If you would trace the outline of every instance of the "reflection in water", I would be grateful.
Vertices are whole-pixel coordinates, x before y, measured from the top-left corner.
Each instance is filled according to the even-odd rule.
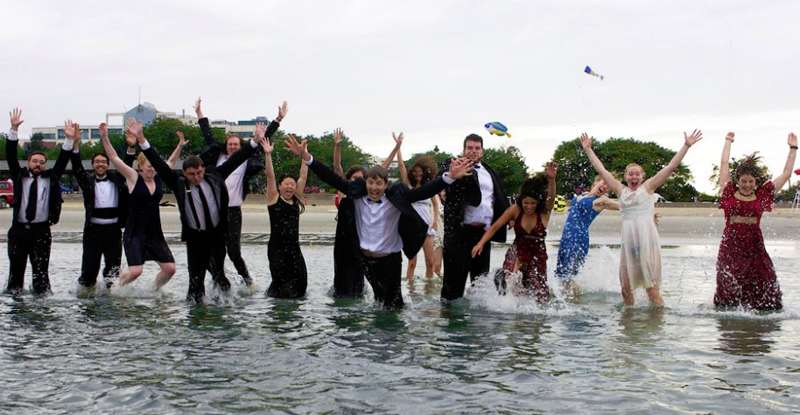
[[[780,330],[781,320],[776,320],[745,318],[720,318],[718,321],[718,328],[720,333],[718,350],[723,351],[732,355],[747,356],[752,356],[768,354],[771,352],[771,347],[775,342],[773,335]]]
[[[631,343],[645,343],[650,344],[655,336],[661,331],[664,323],[665,307],[650,307],[644,308],[628,307],[624,307],[620,315],[620,324],[622,328],[622,332]]]

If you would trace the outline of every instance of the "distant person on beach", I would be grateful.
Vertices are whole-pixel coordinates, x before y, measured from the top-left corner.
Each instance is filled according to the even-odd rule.
[[[550,295],[547,278],[546,230],[555,201],[557,165],[553,162],[549,162],[544,173],[540,173],[526,179],[521,187],[515,204],[508,208],[492,225],[472,249],[472,256],[476,257],[480,255],[485,245],[497,231],[505,228],[506,224],[513,221],[515,238],[508,250],[501,270],[496,274],[495,282],[501,294],[505,294],[508,279],[517,272],[521,273],[521,287],[524,294],[534,296],[539,304],[545,304],[549,301]]]
[[[71,162],[74,176],[81,188],[85,213],[85,218],[82,239],[82,252],[81,273],[78,281],[82,287],[91,288],[95,286],[102,259],[106,260],[102,271],[104,283],[109,289],[119,275],[122,255],[122,230],[127,220],[129,194],[125,176],[116,170],[109,170],[110,160],[105,153],[96,153],[91,157],[92,171],[88,172],[83,168],[80,152],[80,128],[78,124],[74,124],[73,128],[65,129],[65,135],[74,142]],[[134,162],[134,155],[126,153],[124,162],[128,167]],[[108,131],[106,123],[100,123],[99,128],[101,136],[107,136]]]
[[[8,164],[9,176],[13,183],[13,213],[7,241],[8,246],[9,274],[6,292],[16,295],[22,292],[26,267],[29,259],[32,267],[32,285],[34,294],[40,295],[52,293],[49,277],[49,262],[52,242],[50,226],[59,222],[62,204],[60,179],[66,168],[74,143],[71,139],[65,141],[53,168],[48,170],[46,166],[47,158],[42,151],[31,151],[27,156],[27,168],[21,168],[17,159],[18,141],[18,129],[23,122],[21,109],[15,108],[10,113],[10,130],[6,140],[5,156]],[[72,128],[72,123],[66,122],[65,131]]]
[[[781,189],[791,176],[798,148],[796,134],[790,133],[788,137],[789,150],[786,162],[781,174],[770,181],[761,167],[757,156],[753,154],[740,161],[731,178],[730,168],[730,149],[735,137],[734,132],[729,132],[725,137],[719,173],[719,185],[721,192],[719,207],[725,214],[725,226],[720,244],[717,262],[716,292],[714,298],[714,304],[720,308],[742,307],[755,310],[778,310],[782,308],[782,295],[773,264],[766,250],[760,226],[760,221],[763,214],[772,210],[776,190]]]
[[[105,153],[115,168],[125,179],[128,209],[123,240],[123,245],[128,266],[128,270],[120,274],[119,281],[120,286],[128,285],[142,274],[144,262],[153,260],[158,262],[160,270],[155,279],[154,289],[158,290],[172,278],[176,269],[173,255],[165,239],[162,229],[160,217],[160,202],[163,196],[163,184],[150,162],[140,153],[131,167],[120,158],[109,141],[107,126],[101,123],[100,128],[101,140]],[[136,143],[136,135],[126,134],[126,141]],[[129,123],[136,122],[131,118]]]
[[[417,254],[427,235],[428,226],[420,217],[411,204],[416,201],[430,198],[455,180],[464,176],[471,167],[471,162],[463,158],[452,162],[451,171],[419,188],[411,189],[401,183],[389,184],[387,170],[381,166],[372,167],[367,172],[366,177],[348,181],[314,158],[301,143],[290,137],[286,141],[287,148],[302,159],[320,179],[342,192],[353,201],[355,208],[354,228],[349,234],[355,239],[343,242],[358,247],[364,274],[371,286],[377,302],[389,309],[403,308],[404,303],[401,290],[402,250],[409,259]]]
[[[447,187],[447,195],[444,205],[444,214],[443,283],[440,297],[445,300],[453,300],[463,297],[468,275],[473,281],[489,271],[491,244],[487,243],[478,256],[472,258],[472,249],[490,227],[510,206],[504,191],[501,178],[489,165],[482,160],[484,152],[482,136],[471,134],[464,139],[462,156],[473,162],[474,171],[469,175],[457,180]],[[506,228],[501,228],[495,233],[491,241],[498,242],[506,242]],[[440,170],[447,171],[447,161]]]
[[[260,141],[265,158],[266,196],[270,226],[270,236],[268,244],[268,254],[271,282],[267,292],[267,296],[279,298],[298,298],[305,295],[307,286],[307,267],[299,243],[299,216],[304,212],[303,191],[307,180],[308,166],[302,160],[298,179],[288,175],[283,175],[277,181],[273,167],[272,158],[273,145],[266,137],[267,127],[262,123],[256,123],[256,139]],[[307,143],[304,139],[301,144],[305,152]]]
[[[660,292],[661,276],[661,260],[659,236],[654,217],[655,202],[659,196],[654,192],[666,182],[669,177],[678,166],[690,147],[703,138],[700,130],[694,130],[692,134],[684,134],[684,144],[667,165],[651,178],[645,180],[645,171],[640,165],[633,163],[627,165],[624,174],[625,185],[615,178],[604,166],[592,149],[592,139],[584,132],[580,138],[582,147],[594,168],[608,185],[610,190],[619,195],[620,208],[622,219],[620,268],[620,283],[624,304],[629,306],[634,304],[633,290],[641,286],[645,288],[651,304],[662,307],[664,303]]]

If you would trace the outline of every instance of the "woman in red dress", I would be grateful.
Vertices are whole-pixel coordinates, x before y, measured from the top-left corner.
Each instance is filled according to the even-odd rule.
[[[724,211],[726,223],[719,249],[717,264],[717,285],[714,302],[718,308],[739,307],[757,310],[778,310],[782,308],[782,295],[771,259],[766,251],[760,225],[760,220],[763,213],[772,210],[775,191],[781,189],[790,177],[795,160],[797,148],[797,139],[794,133],[790,133],[788,138],[789,152],[783,172],[772,181],[767,181],[765,173],[758,164],[758,157],[751,155],[740,162],[731,180],[729,162],[731,145],[734,140],[734,132],[729,132],[726,137],[720,166],[719,183],[722,193],[719,206]]]
[[[538,174],[525,180],[521,187],[517,202],[507,209],[484,234],[482,238],[473,248],[472,257],[479,256],[484,246],[498,230],[511,221],[514,221],[515,240],[508,251],[502,268],[495,277],[495,282],[501,294],[505,294],[507,277],[516,272],[522,273],[521,284],[522,292],[534,296],[540,304],[546,304],[549,300],[550,295],[547,283],[547,255],[545,241],[546,229],[555,200],[557,165],[551,161],[546,168],[545,174]]]

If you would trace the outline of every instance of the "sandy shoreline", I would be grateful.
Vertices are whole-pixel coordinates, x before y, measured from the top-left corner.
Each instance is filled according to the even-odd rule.
[[[711,207],[665,207],[657,208],[662,219],[658,229],[664,243],[679,243],[686,240],[707,240],[712,241],[719,238],[723,230],[724,222],[721,210]],[[796,242],[800,233],[800,209],[779,208],[763,217],[762,227],[766,240],[771,241]],[[335,230],[335,219],[336,210],[329,196],[317,196],[301,217],[300,232],[306,235],[332,235]],[[266,208],[260,196],[256,195],[248,198],[243,208],[243,234],[269,234],[269,225]],[[84,219],[84,212],[81,200],[74,195],[69,195],[64,202],[60,223],[52,228],[53,232],[82,232]],[[591,229],[592,237],[602,243],[611,243],[618,237],[620,222],[619,212],[604,212],[594,222]],[[177,206],[161,208],[162,225],[165,233],[178,233],[180,229]],[[558,241],[567,214],[554,214],[548,229],[548,241]],[[0,224],[7,229],[11,219],[11,209],[0,209]],[[1,239],[5,239],[4,231]]]

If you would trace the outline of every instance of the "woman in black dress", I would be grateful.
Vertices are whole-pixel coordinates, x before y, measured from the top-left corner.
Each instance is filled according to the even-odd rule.
[[[307,288],[307,268],[299,244],[299,215],[304,211],[303,194],[307,176],[308,166],[301,161],[300,176],[297,180],[289,175],[283,176],[277,182],[275,175],[271,158],[272,144],[264,137],[267,126],[260,122],[256,127],[256,135],[260,138],[265,157],[265,170],[267,186],[266,194],[270,224],[270,238],[268,244],[268,254],[269,266],[272,280],[267,292],[268,297],[283,298],[298,298],[304,296]]]
[[[105,124],[101,125],[101,141],[105,151],[114,167],[125,177],[129,193],[129,212],[123,236],[123,244],[129,269],[121,273],[119,283],[123,286],[135,280],[142,274],[144,261],[153,260],[159,262],[160,270],[155,279],[155,290],[161,288],[175,274],[175,261],[164,237],[161,225],[159,204],[163,195],[162,184],[154,169],[143,154],[139,154],[133,168],[125,164],[119,157],[108,139]],[[128,136],[131,142],[138,138]],[[137,121],[130,119],[129,125]]]

